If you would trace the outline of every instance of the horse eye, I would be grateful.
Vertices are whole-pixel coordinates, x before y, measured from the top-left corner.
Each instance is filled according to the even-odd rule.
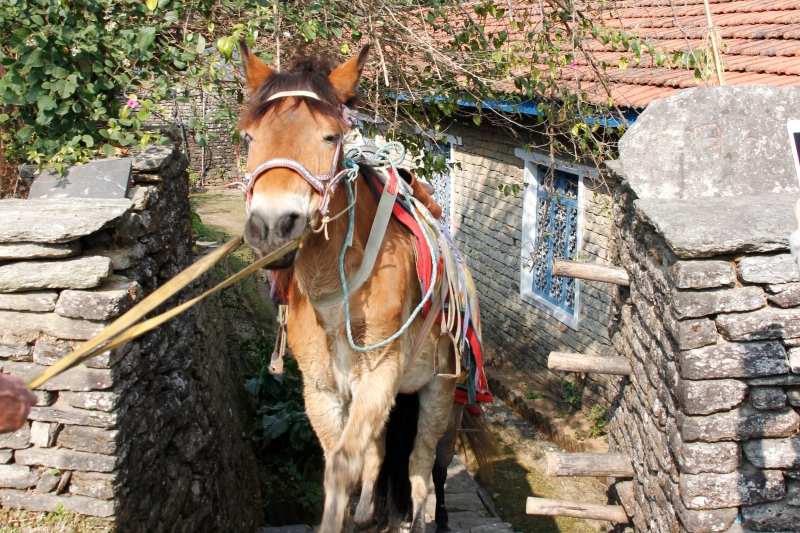
[[[339,139],[339,135],[337,134],[332,134],[324,137],[324,141],[332,144],[337,142]]]

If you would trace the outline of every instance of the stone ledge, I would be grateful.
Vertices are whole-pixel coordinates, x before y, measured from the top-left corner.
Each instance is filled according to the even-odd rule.
[[[673,297],[673,307],[678,319],[691,318],[698,318],[709,315],[714,315],[721,313],[752,311],[766,306],[766,300],[764,292],[761,288],[751,286],[731,289],[726,289],[707,291],[676,291]]]
[[[103,428],[111,428],[115,427],[119,419],[124,413],[117,410],[116,412],[108,413],[101,411],[87,410],[73,407],[62,401],[58,401],[50,407],[32,407],[29,417],[32,420],[47,422],[56,422],[69,425],[88,426]]]
[[[718,378],[754,378],[788,373],[787,355],[780,342],[767,342],[739,343],[732,342],[714,345],[687,351],[680,352],[679,361],[682,377],[686,379],[695,380]]]
[[[111,260],[107,257],[95,256],[87,256],[78,258],[53,261],[27,261],[23,263],[13,263],[0,267],[0,292],[15,292],[46,289],[86,289],[96,287],[113,272]]]
[[[750,505],[779,500],[785,496],[785,486],[782,472],[775,470],[760,470],[746,465],[741,470],[727,474],[683,474],[680,479],[680,489],[686,508],[700,510],[726,508],[732,505]]]
[[[11,260],[52,259],[69,257],[77,254],[80,250],[80,242],[76,240],[64,244],[10,243],[0,244],[0,261]]]
[[[117,457],[86,452],[57,448],[42,449],[38,448],[29,448],[24,450],[20,450],[15,453],[15,459],[17,463],[30,466],[42,466],[64,470],[76,470],[94,472],[112,472],[121,458]]]
[[[11,199],[0,201],[0,243],[20,243],[27,242],[53,244],[69,242],[102,229],[132,210],[132,201],[125,199],[112,200],[108,199],[76,199],[18,200]]]
[[[739,261],[738,266],[739,277],[743,282],[761,284],[780,284],[800,281],[800,276],[797,270],[797,266],[792,259],[790,254],[780,254],[772,256],[758,256],[746,257]]]
[[[746,441],[743,445],[744,453],[748,460],[759,468],[795,469],[800,467],[800,436],[793,436],[795,437],[782,439],[762,439]]]
[[[108,389],[114,385],[114,372],[110,369],[100,369],[88,368],[82,364],[66,371],[52,378],[43,384],[39,389],[50,391],[92,391]],[[17,376],[28,381],[46,369],[46,367],[32,363],[6,361],[0,363],[0,370],[5,373]]]
[[[49,312],[54,310],[58,296],[57,291],[38,291],[34,292],[14,293],[0,293],[0,309],[7,310],[38,312]]]
[[[105,518],[112,517],[115,511],[115,502],[100,500],[83,496],[44,494],[33,492],[26,492],[10,489],[1,489],[0,494],[0,500],[5,508],[20,508],[32,511],[55,512],[59,502],[63,506],[64,510],[77,513]]]
[[[24,336],[31,334],[45,333],[58,338],[69,340],[87,340],[95,336],[105,327],[105,323],[67,318],[54,313],[48,313],[44,314],[25,312],[0,310],[0,330],[5,334]]]
[[[683,437],[687,442],[696,441],[710,442],[729,441],[743,441],[760,438],[771,437],[788,437],[795,433],[800,422],[800,416],[791,407],[778,411],[760,411],[746,404],[744,406],[728,411],[705,416],[689,416],[679,413],[677,419]]]
[[[748,196],[713,198],[673,199],[640,199],[633,201],[638,216],[654,227],[656,232],[662,235],[675,254],[682,259],[704,258],[718,255],[745,252],[768,252],[788,250],[788,235],[797,227],[791,212],[794,199],[791,195],[775,196]]]
[[[699,289],[714,288],[732,284],[736,279],[735,267],[732,262],[715,260],[709,260],[707,261],[677,261],[670,269],[670,273],[673,281],[678,289]]]

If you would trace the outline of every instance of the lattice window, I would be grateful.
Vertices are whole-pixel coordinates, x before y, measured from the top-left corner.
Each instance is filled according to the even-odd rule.
[[[554,259],[575,260],[581,250],[583,218],[581,204],[583,183],[582,178],[589,173],[584,168],[560,165],[554,171],[541,162],[545,157],[521,152],[517,155],[526,157],[525,176],[526,187],[524,200],[521,251],[522,256],[520,292],[522,299],[544,310],[574,329],[578,329],[579,319],[579,282],[573,278],[566,278],[552,275],[552,267]],[[552,181],[552,186],[543,186]]]
[[[431,179],[431,184],[434,188],[434,198],[438,204],[442,207],[444,220],[451,221],[451,215],[452,175],[452,152],[451,143],[446,141],[438,141],[429,145],[428,148],[433,154],[441,155],[444,159],[446,168],[446,172],[434,174]]]

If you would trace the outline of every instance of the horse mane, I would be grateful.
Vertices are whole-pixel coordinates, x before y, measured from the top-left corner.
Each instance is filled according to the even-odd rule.
[[[281,104],[284,100],[280,99],[268,101],[269,97],[280,92],[293,91],[310,91],[315,93],[321,100],[305,97],[296,97],[291,109],[296,109],[303,101],[312,113],[324,116],[337,122],[345,131],[348,127],[342,114],[342,106],[346,104],[353,106],[355,102],[342,102],[328,78],[335,66],[333,61],[322,55],[310,57],[300,56],[287,71],[273,72],[259,88],[253,96],[250,104],[241,117],[239,123],[240,129],[244,129],[260,120],[274,107]]]

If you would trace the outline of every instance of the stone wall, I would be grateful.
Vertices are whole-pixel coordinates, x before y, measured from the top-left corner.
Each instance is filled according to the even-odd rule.
[[[3,506],[53,512],[59,501],[66,510],[115,520],[118,531],[253,531],[260,507],[253,463],[242,435],[235,400],[239,367],[227,356],[220,300],[212,297],[153,331],[110,353],[106,352],[45,383],[36,393],[39,399],[30,416],[30,422],[16,433],[0,435],[0,500]],[[186,160],[174,146],[154,147],[133,158],[133,183],[125,200],[0,200],[0,366],[3,372],[29,379],[66,354],[192,262]],[[169,302],[182,301],[217,282],[217,274],[213,270]]]
[[[536,139],[512,138],[497,128],[469,126],[447,132],[461,138],[461,144],[452,146],[453,159],[457,164],[454,173],[454,234],[474,276],[479,293],[485,347],[497,362],[509,362],[530,376],[531,387],[560,398],[563,373],[554,373],[547,369],[547,358],[550,351],[578,352],[604,356],[612,346],[609,330],[617,288],[599,282],[580,282],[580,329],[574,330],[548,313],[524,301],[520,295],[521,249],[531,241],[522,234],[523,191],[517,196],[506,196],[498,190],[498,184],[522,183],[524,163],[514,152]],[[603,183],[586,179],[584,211],[583,251],[588,262],[612,264],[614,254],[613,221],[610,215],[610,194]],[[608,406],[607,398],[616,395],[618,378],[591,374],[587,379],[583,400],[584,406]]]
[[[621,182],[615,191],[615,223],[619,251],[615,262],[629,271],[632,285],[621,294],[621,308],[614,326],[612,353],[629,359],[634,373],[623,382],[610,412],[609,447],[631,457],[635,472],[634,480],[616,483],[617,492],[637,532],[800,531],[800,281],[797,269],[788,252],[788,235],[795,227],[790,208],[798,196],[785,129],[786,113],[796,109],[800,91],[752,87],[687,90],[648,109],[623,139],[620,162],[611,164]],[[695,162],[685,152],[695,151],[698,134],[708,151]],[[729,112],[744,105],[763,111],[757,118]],[[730,166],[733,172],[701,171],[706,164]],[[768,148],[755,155],[744,150],[752,141]],[[653,150],[654,139],[669,149]],[[769,180],[760,172],[769,168]]]

